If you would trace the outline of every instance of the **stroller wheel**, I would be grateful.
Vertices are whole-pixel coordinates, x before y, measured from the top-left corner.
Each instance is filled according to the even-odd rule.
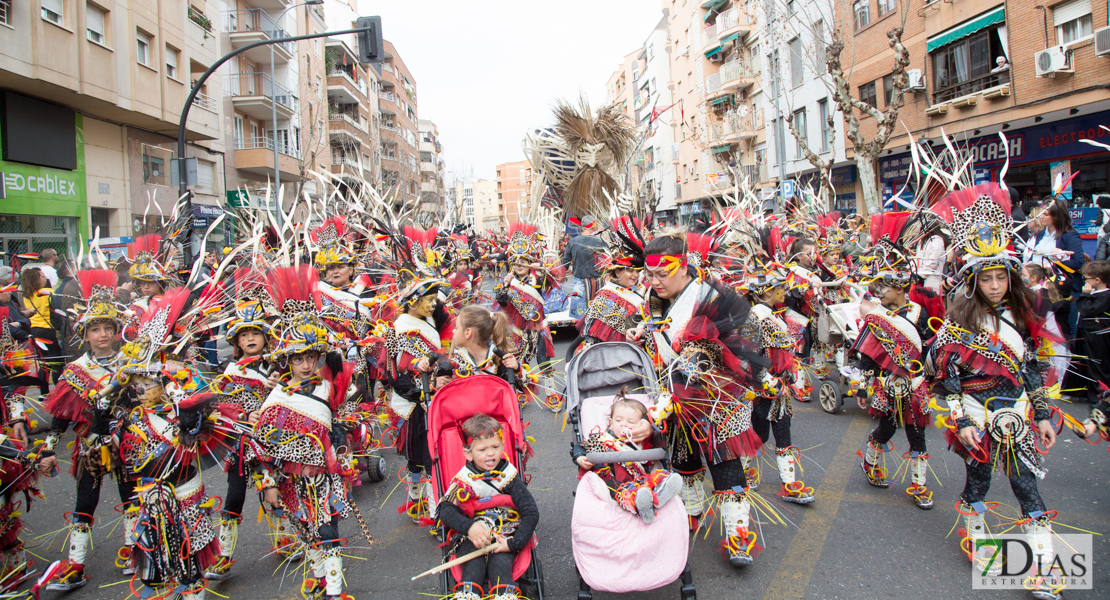
[[[368,481],[374,483],[380,482],[384,480],[387,466],[385,458],[381,456],[371,455],[366,458],[366,471]]]
[[[815,393],[820,404],[823,410],[830,414],[836,414],[841,408],[843,401],[839,384],[838,382],[830,380],[822,380]]]

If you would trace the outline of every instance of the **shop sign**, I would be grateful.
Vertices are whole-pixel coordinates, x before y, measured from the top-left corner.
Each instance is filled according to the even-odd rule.
[[[973,171],[973,181],[974,185],[991,182],[991,172],[989,168],[975,168]]]
[[[838,211],[845,214],[855,214],[857,206],[856,205],[856,193],[852,192],[850,193],[846,193],[836,194],[834,205],[834,210]]]
[[[701,212],[700,201],[692,202],[680,205],[680,215],[686,215],[697,214]]]
[[[33,201],[52,200],[68,200],[85,202],[86,194],[85,169],[83,151],[84,140],[83,135],[83,123],[80,115],[77,115],[76,128],[76,143],[78,147],[78,156],[77,169],[72,171],[67,170],[5,161],[0,158],[0,199],[16,199]]]
[[[1099,213],[1101,209],[1097,207],[1084,207],[1080,208],[1069,208],[1069,215],[1075,228],[1082,237],[1090,239],[1097,237],[1099,227],[1096,223]]]
[[[835,186],[844,185],[855,183],[856,179],[856,169],[854,165],[848,165],[848,166],[833,168],[830,174],[831,183]]]
[[[1072,200],[1072,193],[1071,170],[1070,161],[1050,162],[1050,181],[1054,190],[1057,181],[1063,182],[1068,181],[1067,185],[1059,194],[1068,201]]]

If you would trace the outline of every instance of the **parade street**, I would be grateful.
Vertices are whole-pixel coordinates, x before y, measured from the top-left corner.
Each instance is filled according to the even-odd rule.
[[[935,507],[929,511],[918,510],[903,492],[908,483],[895,482],[885,491],[867,485],[857,454],[875,423],[852,403],[833,416],[813,404],[797,405],[793,436],[803,452],[804,481],[815,489],[816,502],[808,507],[776,502],[783,515],[799,527],[763,526],[758,542],[766,547],[750,568],[734,570],[720,556],[718,531],[700,535],[691,545],[690,560],[700,600],[737,598],[892,599],[913,597],[956,599],[1016,599],[1025,597],[1025,591],[972,591],[969,563],[959,550],[954,507],[964,478],[962,462],[945,448],[939,431],[930,426],[928,436],[932,470],[940,484],[935,487]],[[353,518],[342,522],[340,534],[351,541],[345,576],[351,594],[358,599],[397,600],[439,596],[439,579],[433,575],[413,582],[409,578],[440,563],[437,541],[395,509],[404,501],[404,486],[397,487],[396,471],[404,466],[403,458],[392,452],[386,454],[392,478],[376,485],[364,482],[353,494],[376,542],[368,550]],[[562,416],[530,404],[524,412],[536,454],[529,462],[530,488],[541,510],[538,553],[546,576],[546,598],[573,599],[578,589],[570,533],[576,470],[568,457],[571,429],[561,430]],[[1064,525],[1104,533],[1110,531],[1106,445],[1091,446],[1066,430],[1044,460],[1049,474],[1039,484],[1049,510],[1059,510],[1058,525],[1062,533],[1075,533]],[[300,563],[284,566],[278,558],[264,555],[269,549],[265,525],[257,523],[258,503],[253,494],[248,497],[234,565],[227,581],[211,583],[211,591],[235,598],[299,600]],[[106,480],[94,532],[87,587],[68,594],[43,591],[43,598],[124,598],[128,592],[119,568],[112,566],[120,532],[112,508],[119,502],[113,482]],[[72,509],[75,485],[69,476],[43,481],[46,503],[38,503],[24,521],[35,531],[26,535],[26,540],[62,528],[61,512]],[[1106,536],[1094,536],[1094,590],[1067,590],[1068,599],[1102,598],[1110,579],[1110,545]],[[596,593],[594,598],[678,599],[677,583],[653,592],[618,596]],[[32,547],[42,569],[50,561],[64,558],[59,537],[49,546]],[[771,498],[778,488],[776,471],[763,458],[760,494]],[[226,487],[220,471],[211,468],[203,474],[210,495],[222,495]],[[1012,502],[1008,482],[996,474],[990,497]],[[556,356],[563,357],[571,339],[567,331],[556,337]],[[1063,404],[1065,410],[1082,421],[1088,407]],[[901,431],[893,440],[899,455],[907,449]]]

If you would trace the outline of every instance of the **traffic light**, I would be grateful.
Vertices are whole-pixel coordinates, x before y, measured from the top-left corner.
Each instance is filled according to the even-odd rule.
[[[381,62],[384,58],[384,52],[381,19],[381,16],[358,17],[355,26],[359,29],[369,28],[367,31],[360,31],[357,35],[359,60],[363,64]]]

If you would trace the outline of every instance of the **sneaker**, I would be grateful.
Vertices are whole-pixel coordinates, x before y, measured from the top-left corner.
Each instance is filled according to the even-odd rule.
[[[783,484],[780,497],[785,501],[797,504],[806,505],[813,503],[815,499],[813,492],[813,488],[806,487],[802,481],[797,481],[790,484]]]
[[[216,562],[205,572],[204,579],[216,581],[223,580],[227,575],[231,567],[235,561],[229,557],[224,556],[220,556]]]
[[[88,581],[83,572],[84,565],[63,561],[65,565],[64,569],[56,575],[56,578],[45,587],[49,591],[70,591],[84,586]]]
[[[751,550],[755,540],[755,535],[744,528],[740,528],[736,535],[728,536],[724,541],[724,546],[729,564],[734,567],[750,566],[754,561]]]
[[[886,470],[883,468],[875,465],[871,465],[865,461],[861,461],[861,467],[868,479],[870,485],[881,488],[886,488],[890,485],[886,477]]]
[[[131,558],[133,547],[125,545],[118,550],[116,562],[116,566],[122,569],[122,575],[129,576],[136,574],[136,569]]]
[[[906,493],[912,496],[915,504],[919,508],[926,510],[933,508],[932,492],[927,490],[926,486],[920,485],[911,485],[911,487],[906,490]]]
[[[654,495],[651,489],[647,487],[641,487],[636,490],[635,503],[637,513],[645,524],[649,524],[653,522],[655,518],[654,505]]]
[[[676,473],[671,473],[658,488],[655,493],[654,507],[658,508],[667,503],[681,492],[683,485],[681,476]]]
[[[326,582],[324,578],[307,577],[302,584],[301,593],[303,598],[307,600],[324,600],[326,593]]]
[[[459,583],[456,586],[450,600],[482,600],[482,589],[475,584],[469,583]]]

